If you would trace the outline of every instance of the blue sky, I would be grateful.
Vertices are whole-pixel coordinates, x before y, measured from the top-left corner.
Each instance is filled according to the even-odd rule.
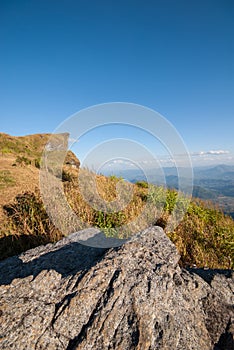
[[[120,0],[116,1],[56,0],[0,0],[0,131],[15,135],[22,135],[43,132],[53,132],[56,127],[71,115],[84,108],[97,104],[116,101],[136,103],[156,110],[171,122],[181,135],[194,158],[213,159],[217,162],[233,162],[234,144],[233,138],[234,120],[234,2],[230,0],[199,0],[193,1],[177,0]],[[80,140],[81,158],[89,146],[90,135],[85,141]],[[79,142],[76,150],[79,157]]]

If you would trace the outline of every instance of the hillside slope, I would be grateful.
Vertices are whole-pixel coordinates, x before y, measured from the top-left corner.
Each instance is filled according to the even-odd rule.
[[[60,146],[61,136],[68,139],[68,134],[56,135],[54,139],[47,144],[50,134],[31,135],[23,137],[14,137],[4,134],[0,134],[0,245],[0,260],[27,250],[42,244],[59,241],[65,235],[87,227],[96,227],[100,229],[108,236],[112,237],[127,238],[140,231],[150,226],[161,226],[176,246],[181,256],[180,262],[182,266],[191,266],[195,264],[200,267],[207,266],[211,268],[234,268],[234,221],[212,206],[208,206],[204,202],[193,199],[190,204],[187,198],[175,191],[141,181],[134,184],[125,181],[113,175],[109,177],[97,175],[86,169],[79,168],[79,161],[72,152],[68,151],[64,162],[62,178],[62,184],[67,202],[76,215],[70,215],[66,207],[58,207],[54,196],[48,191],[49,202],[55,214],[57,228],[49,218],[38,189],[39,179],[40,157],[46,144],[48,149],[56,150],[55,157]],[[177,221],[177,215],[183,214],[179,224],[173,229],[173,221]],[[49,174],[57,183],[61,181],[55,172]],[[68,230],[58,229],[65,225]],[[69,221],[76,216],[78,221]],[[82,190],[82,181],[85,194]],[[112,209],[112,203],[116,204]]]
[[[34,192],[36,187],[39,187],[39,179],[40,159],[51,134],[38,134],[16,137],[4,133],[0,133],[0,212],[0,218],[3,215],[2,206],[12,201],[19,193],[31,191]],[[72,164],[76,164],[78,169],[80,163],[76,156],[70,151],[68,151],[65,163]],[[67,141],[69,135],[67,133]]]

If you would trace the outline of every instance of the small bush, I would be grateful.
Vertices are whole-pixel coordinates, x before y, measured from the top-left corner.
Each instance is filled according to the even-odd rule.
[[[11,151],[8,147],[3,147],[1,150],[2,155],[3,154],[7,154],[12,152]]]
[[[45,209],[42,201],[39,195],[31,192],[25,192],[25,193],[17,195],[13,203],[2,206],[7,216],[10,221],[11,228],[17,232],[22,234],[37,235],[46,235],[51,237],[56,230],[49,218]]]
[[[126,218],[123,212],[119,211],[120,212],[107,213],[100,211],[96,211],[94,217],[94,222],[96,226],[103,229],[104,228],[112,228],[119,227],[122,225],[126,222]]]
[[[15,181],[12,177],[10,173],[11,172],[7,170],[4,170],[0,171],[0,188],[7,187],[5,186],[11,185],[15,183]]]
[[[164,207],[164,210],[170,214],[172,213],[176,205],[177,198],[178,194],[177,192],[172,190],[168,190],[167,193],[166,199]]]
[[[135,183],[138,187],[148,189],[149,187],[149,186],[148,182],[144,181],[138,181]]]
[[[31,160],[28,158],[24,156],[17,156],[16,161],[15,161],[17,165],[29,165],[31,164]]]
[[[110,175],[109,178],[111,181],[115,181],[116,182],[120,180],[124,180],[123,179],[122,177],[118,177],[115,175]]]
[[[34,161],[35,167],[39,169],[41,168],[41,162],[40,158],[36,158]]]
[[[72,176],[70,173],[64,170],[62,170],[62,181],[66,182],[64,181],[72,182],[73,177]]]

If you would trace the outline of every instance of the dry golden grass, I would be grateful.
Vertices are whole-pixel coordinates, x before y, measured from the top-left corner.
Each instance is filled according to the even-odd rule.
[[[4,134],[0,134],[0,193],[1,221],[0,228],[0,259],[13,255],[40,244],[57,241],[67,234],[89,226],[99,227],[107,235],[123,238],[128,237],[151,225],[159,225],[163,227],[181,254],[181,265],[188,266],[195,264],[200,267],[207,266],[211,268],[233,268],[234,236],[234,221],[215,208],[201,201],[193,201],[188,205],[187,199],[174,191],[169,191],[161,187],[152,186],[144,183],[130,184],[113,176],[108,178],[101,175],[96,175],[86,169],[80,169],[78,178],[78,170],[69,165],[72,159],[78,166],[79,162],[71,152],[66,158],[63,170],[63,180],[62,185],[67,201],[75,214],[72,218],[68,217],[66,208],[59,205],[49,192],[48,196],[51,206],[60,224],[60,230],[51,222],[46,211],[39,192],[39,170],[35,165],[35,161],[40,155],[50,135],[38,135],[19,138],[8,137]],[[177,214],[189,205],[183,219],[177,227],[172,227]],[[49,177],[56,184],[62,183],[52,172]],[[18,156],[20,161],[16,162]],[[61,229],[63,225],[66,229]]]
[[[17,194],[23,191],[34,191],[35,187],[39,187],[39,170],[33,165],[21,165],[13,166],[15,163],[15,159],[16,159],[15,155],[8,154],[6,155],[0,155],[0,173],[6,173],[12,181],[8,183],[2,180],[0,183],[1,196],[0,197],[0,217],[1,219],[3,214],[2,207],[3,205],[8,203],[14,199]]]
[[[3,211],[2,209],[3,205],[13,201],[17,194],[30,191],[34,192],[36,188],[39,188],[39,169],[36,165],[36,162],[39,162],[46,144],[50,138],[51,134],[39,134],[17,137],[11,136],[0,132],[0,189],[1,193],[0,200],[0,220],[3,220]],[[74,160],[79,166],[79,162],[72,152],[68,152],[65,163]],[[19,158],[24,158],[32,164],[27,164],[24,162],[16,162]]]
[[[67,234],[89,226],[95,226],[100,228],[108,235],[124,238],[128,237],[150,225],[154,224],[166,227],[173,211],[172,204],[177,192],[159,189],[158,193],[167,192],[166,199],[163,208],[163,212],[158,211],[154,201],[145,212],[146,203],[148,199],[148,190],[131,184],[133,190],[131,199],[127,205],[121,209],[108,211],[109,204],[113,204],[120,193],[116,190],[119,180],[97,176],[96,180],[98,191],[94,195],[93,183],[85,182],[86,198],[82,196],[77,178],[73,176],[63,183],[64,189],[68,202],[80,221],[69,222]],[[211,268],[233,268],[234,221],[216,209],[208,206],[202,202],[196,203],[192,201],[181,223],[174,230],[167,229],[167,233],[177,247],[181,255],[181,265],[190,266],[194,264],[201,267],[207,266]],[[39,244],[55,241],[63,237],[63,233],[56,229],[49,219],[38,193],[27,193],[16,197],[15,201],[8,207],[8,221],[5,225],[4,238],[8,237],[7,245],[10,237],[12,249],[4,249],[4,256],[24,250]],[[66,213],[60,208],[55,207],[56,203],[52,203],[61,221],[66,224]],[[100,198],[105,199],[104,204],[100,203]],[[157,202],[162,200],[157,196]],[[86,176],[88,171],[84,170]]]

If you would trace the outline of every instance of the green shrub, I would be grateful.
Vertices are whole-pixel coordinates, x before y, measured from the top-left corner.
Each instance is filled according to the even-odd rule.
[[[126,222],[126,218],[123,212],[122,211],[109,213],[106,213],[102,211],[96,211],[94,215],[94,225],[102,229],[105,228],[114,228],[119,227],[125,223]]]
[[[120,180],[124,180],[123,179],[122,177],[118,177],[114,175],[110,175],[109,178],[111,181],[115,181],[116,182]]]
[[[176,191],[172,190],[168,190],[167,193],[166,200],[164,206],[164,210],[170,214],[172,213],[175,208],[178,194]]]
[[[126,219],[125,215],[122,211],[110,213],[106,213],[101,211],[96,211],[94,214],[94,225],[102,230],[107,237],[113,237],[120,238],[119,232],[119,228],[126,223]]]
[[[34,161],[35,167],[39,169],[41,168],[41,159],[40,158],[36,158]]]
[[[28,158],[24,156],[17,156],[16,161],[15,160],[16,164],[21,165],[29,165],[31,164],[31,160]]]
[[[15,181],[12,177],[10,171],[6,170],[2,170],[1,172],[0,170],[0,188],[2,188],[6,186],[11,185],[15,183]]]
[[[148,189],[149,187],[149,186],[148,182],[144,181],[138,181],[135,183],[138,187]]]
[[[1,152],[2,154],[6,154],[11,153],[11,149],[10,149],[7,147],[3,147],[2,149],[1,147]]]
[[[158,186],[150,185],[149,189],[148,198],[150,202],[151,203],[155,205],[157,207],[161,207],[159,208],[164,207],[167,196],[167,191],[164,187],[160,186]]]

